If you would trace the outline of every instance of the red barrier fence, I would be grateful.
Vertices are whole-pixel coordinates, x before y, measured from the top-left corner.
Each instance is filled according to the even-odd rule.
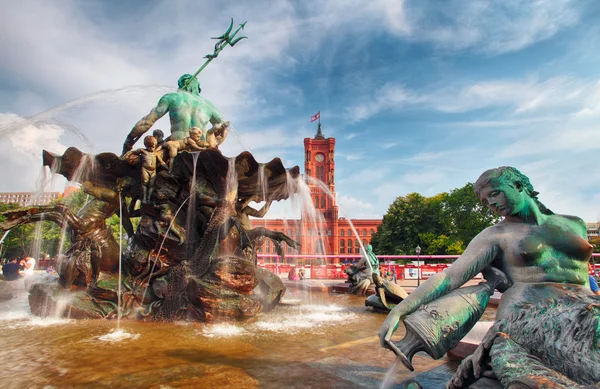
[[[356,260],[361,257],[357,255],[286,255],[286,261],[291,259],[296,263],[279,263],[279,258],[273,255],[259,254],[258,267],[266,269],[275,274],[282,275],[286,275],[294,269],[297,271],[302,268],[304,270],[306,278],[318,279],[344,279],[348,276],[343,271],[350,266],[345,264],[321,264],[317,262],[334,262],[335,259],[342,261],[348,259]],[[426,263],[425,260],[433,261],[443,259],[455,259],[459,257],[455,255],[446,255],[442,256],[434,255],[404,255],[400,256],[386,255],[378,255],[380,262],[379,270],[384,275],[388,272],[393,273],[395,269],[398,280],[423,280],[427,279],[432,275],[442,271],[447,268],[451,264],[438,264]],[[401,265],[391,261],[400,259],[408,259],[420,261],[419,265],[411,264]],[[593,254],[595,262],[600,262],[600,254]],[[600,272],[600,264],[594,265],[596,272]],[[482,278],[480,274],[474,278]]]

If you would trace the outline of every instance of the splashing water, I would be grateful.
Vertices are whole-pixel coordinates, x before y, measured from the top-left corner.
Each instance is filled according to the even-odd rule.
[[[121,300],[122,266],[122,203],[123,205],[121,193],[119,191],[119,255],[118,278],[118,286],[117,317],[117,330],[120,330],[121,312]]]
[[[95,339],[105,342],[112,342],[112,343],[130,339],[131,340],[137,340],[140,336],[139,334],[135,334],[129,333],[121,329],[117,329],[98,337]]]
[[[319,180],[313,177],[307,176],[306,179],[309,184],[317,186],[335,203],[335,197],[326,184]],[[348,222],[353,233],[361,249],[361,253],[365,253],[365,249],[359,234],[358,233],[351,220],[346,214],[341,206],[338,205],[338,210],[339,208],[341,214],[346,217],[347,222]],[[370,261],[366,261],[368,265],[372,269]]]
[[[174,92],[178,89],[172,87],[160,85],[135,85],[126,87],[95,92],[56,106],[30,117],[24,118],[4,123],[0,123],[0,137],[4,136],[8,136],[18,132],[28,126],[51,125],[60,127],[64,129],[69,133],[75,136],[82,145],[85,150],[92,151],[92,145],[88,138],[79,130],[75,126],[66,123],[62,120],[56,117],[58,114],[81,108],[87,104],[97,102],[108,97],[113,98],[120,94],[126,97],[134,92],[142,92],[146,93],[155,91],[164,94],[170,92]]]
[[[394,375],[398,367],[401,362],[397,357],[396,359],[390,368],[387,372],[383,381],[380,387],[380,389],[390,389],[394,381]]]
[[[165,233],[162,241],[157,252],[156,257],[160,256],[163,246],[172,227],[176,220],[176,217],[183,207],[192,196],[191,193],[182,203],[177,210],[174,215]],[[142,302],[145,297],[154,271],[156,266],[156,260],[152,266],[149,274],[148,279],[146,286],[142,295]]]
[[[238,326],[229,324],[215,324],[213,325],[207,325],[202,331],[202,335],[209,337],[231,337],[241,335],[245,333],[244,329]]]
[[[185,230],[186,234],[186,246],[188,255],[193,256],[194,254],[194,247],[192,247],[192,243],[196,241],[197,235],[196,229],[194,225],[196,218],[196,188],[197,184],[196,179],[196,175],[197,163],[200,152],[192,152],[193,167],[192,172],[192,180],[190,185],[189,196],[189,202],[187,207],[186,224]]]

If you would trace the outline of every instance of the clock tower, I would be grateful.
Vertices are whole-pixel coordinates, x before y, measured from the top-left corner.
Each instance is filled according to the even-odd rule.
[[[328,188],[329,194],[321,187],[307,179],[315,209],[322,214],[324,223],[323,228],[323,232],[326,236],[323,237],[324,253],[338,253],[339,250],[336,237],[338,228],[338,207],[336,203],[335,182],[334,183],[335,171],[334,153],[335,143],[335,138],[325,138],[322,131],[320,119],[318,125],[318,130],[314,138],[304,138],[305,158],[305,176],[314,178],[322,182]],[[305,242],[310,246],[312,242]]]

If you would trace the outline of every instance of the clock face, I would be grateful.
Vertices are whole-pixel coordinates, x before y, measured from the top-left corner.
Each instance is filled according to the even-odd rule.
[[[324,155],[320,153],[318,153],[317,155],[316,153],[315,160],[318,162],[322,162],[324,159]]]

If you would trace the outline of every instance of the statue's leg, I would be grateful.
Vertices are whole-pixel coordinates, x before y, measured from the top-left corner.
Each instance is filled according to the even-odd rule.
[[[91,277],[87,281],[89,285],[96,285],[100,271],[101,264],[102,260],[102,253],[100,248],[96,244],[92,244],[90,248],[91,252],[90,251],[91,273]]]

